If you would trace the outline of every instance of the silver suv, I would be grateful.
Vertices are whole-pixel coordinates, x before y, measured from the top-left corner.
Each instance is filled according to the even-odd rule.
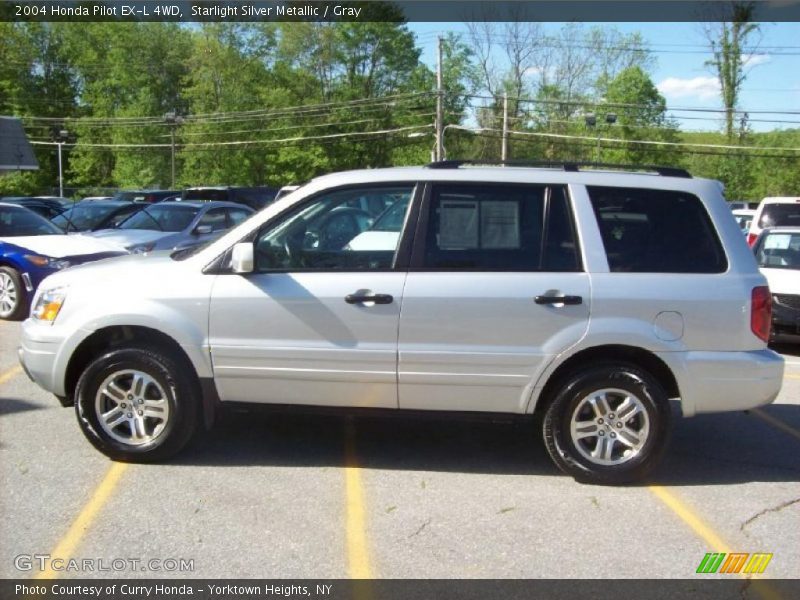
[[[678,401],[683,415],[742,410],[772,402],[780,390],[784,360],[767,348],[772,297],[716,183],[669,168],[641,173],[585,169],[573,164],[538,168],[488,167],[447,161],[423,167],[354,171],[316,178],[205,247],[109,260],[56,273],[41,284],[24,327],[19,359],[32,379],[67,405],[74,403],[81,429],[95,447],[115,460],[158,461],[179,452],[196,432],[211,426],[220,407],[238,403],[457,413],[539,416],[546,448],[559,468],[583,482],[618,483],[644,478],[664,452],[671,424],[670,398]]]

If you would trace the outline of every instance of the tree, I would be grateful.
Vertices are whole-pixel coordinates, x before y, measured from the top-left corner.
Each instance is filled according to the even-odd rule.
[[[755,9],[755,2],[731,2],[730,7],[730,20],[717,23],[710,23],[705,26],[705,35],[714,57],[705,64],[712,67],[718,79],[725,113],[725,132],[728,140],[733,140],[735,133],[735,111],[737,107],[741,86],[747,76],[745,54],[752,39],[760,30],[757,23],[752,22]]]

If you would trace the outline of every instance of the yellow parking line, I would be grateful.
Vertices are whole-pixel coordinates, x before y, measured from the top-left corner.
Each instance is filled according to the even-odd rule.
[[[784,378],[793,379],[800,379],[800,375],[796,374],[786,373],[784,373]]]
[[[652,485],[647,488],[665,504],[683,521],[693,530],[713,549],[717,552],[731,553],[730,547],[685,503],[662,486]]]
[[[770,425],[800,440],[800,431],[799,431],[761,409],[756,408],[749,411]]]
[[[22,367],[18,365],[13,367],[4,373],[0,374],[0,385],[4,384],[22,372]]]
[[[675,495],[662,486],[652,485],[647,488],[668,507],[716,552],[731,554],[731,548],[691,507]],[[756,580],[760,577],[755,574],[738,573],[740,577],[753,580],[751,584],[753,590],[764,600],[782,600],[781,596],[774,588],[764,581]]]
[[[51,560],[58,558],[66,561],[71,558],[86,532],[111,495],[128,466],[126,463],[114,463],[108,470],[104,478],[95,490],[93,495],[50,555]],[[48,565],[48,568],[37,575],[35,579],[51,579],[58,576]]]
[[[357,463],[355,448],[355,429],[352,419],[347,420],[345,434],[345,469],[346,491],[346,531],[348,568],[349,576],[354,579],[371,579],[371,572],[366,533],[365,504],[360,472],[360,468]]]

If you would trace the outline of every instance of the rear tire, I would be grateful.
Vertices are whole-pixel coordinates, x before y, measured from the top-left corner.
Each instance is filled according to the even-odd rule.
[[[21,320],[25,318],[29,309],[29,295],[26,290],[20,274],[17,270],[3,265],[0,269],[0,319],[9,320]]]
[[[98,450],[115,460],[134,462],[152,462],[166,459],[176,454],[186,446],[202,422],[199,385],[191,367],[168,351],[141,344],[133,344],[111,351],[93,360],[84,371],[77,382],[75,397],[75,406],[79,424],[84,435]]]
[[[648,373],[632,364],[622,363],[606,363],[587,370],[573,373],[565,378],[544,415],[543,434],[548,453],[559,468],[580,482],[598,484],[622,484],[642,480],[657,466],[666,448],[671,427],[671,411],[667,394],[659,383]]]

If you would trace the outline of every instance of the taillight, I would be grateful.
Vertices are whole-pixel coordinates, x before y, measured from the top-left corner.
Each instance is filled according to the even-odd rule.
[[[768,286],[759,286],[752,289],[751,322],[751,330],[757,337],[766,342],[769,342],[772,312],[772,297]]]
[[[757,234],[752,233],[748,233],[747,240],[748,245],[752,248],[757,238]]]

